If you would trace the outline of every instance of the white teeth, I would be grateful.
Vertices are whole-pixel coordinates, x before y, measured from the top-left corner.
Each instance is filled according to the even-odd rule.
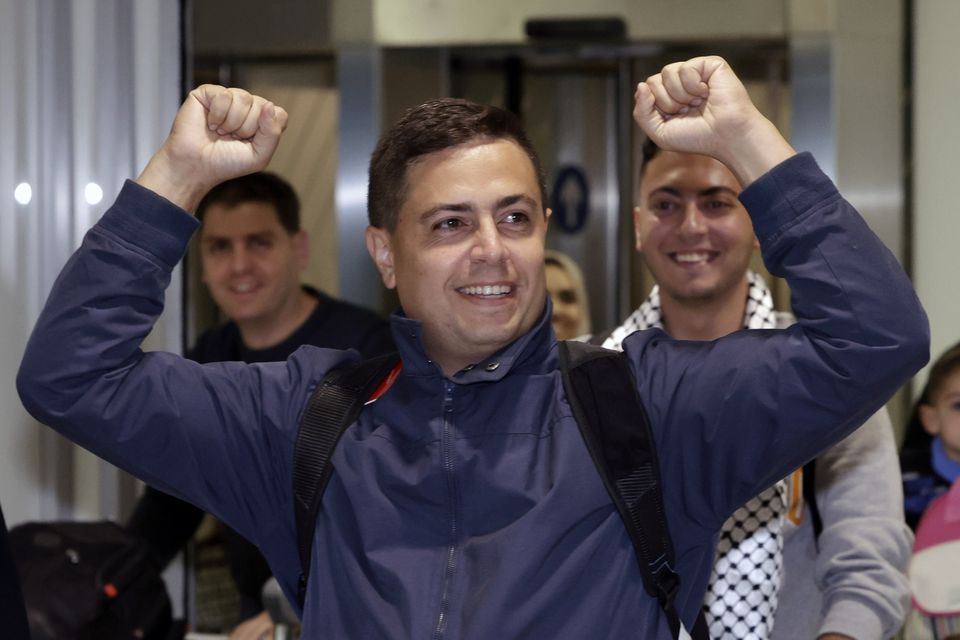
[[[254,287],[254,285],[250,283],[246,283],[242,284],[234,284],[232,287],[233,290],[238,293],[245,293],[252,290]]]
[[[505,285],[485,285],[483,286],[470,286],[461,288],[460,291],[468,295],[479,296],[496,296],[508,294],[512,291],[512,287]]]
[[[684,263],[689,263],[706,261],[709,257],[709,254],[702,252],[691,252],[687,253],[679,253],[675,254],[676,261]]]

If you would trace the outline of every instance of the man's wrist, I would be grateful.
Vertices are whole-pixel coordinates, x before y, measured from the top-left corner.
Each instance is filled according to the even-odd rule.
[[[193,215],[203,197],[213,185],[209,185],[197,179],[197,172],[193,171],[187,163],[181,163],[167,155],[165,149],[161,148],[150,160],[135,182],[159,195]]]
[[[779,164],[797,153],[772,123],[764,117],[760,116],[743,135],[737,135],[729,143],[724,145],[718,159],[726,165],[737,178],[744,189]]]
[[[132,180],[127,180],[115,201],[98,223],[98,227],[153,256],[159,263],[172,270],[183,257],[191,237],[199,225],[198,220],[178,206]]]

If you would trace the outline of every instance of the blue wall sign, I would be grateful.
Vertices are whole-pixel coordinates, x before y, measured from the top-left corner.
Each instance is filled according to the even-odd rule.
[[[582,231],[586,224],[589,213],[589,188],[587,179],[583,170],[579,166],[568,165],[559,169],[553,184],[550,197],[550,202],[553,213],[551,222],[566,233],[573,234]]]

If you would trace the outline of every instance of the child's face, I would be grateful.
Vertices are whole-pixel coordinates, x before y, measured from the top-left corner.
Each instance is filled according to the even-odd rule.
[[[960,371],[954,371],[946,380],[931,404],[920,405],[920,418],[926,431],[932,435],[940,437],[946,452],[951,459],[960,462]]]

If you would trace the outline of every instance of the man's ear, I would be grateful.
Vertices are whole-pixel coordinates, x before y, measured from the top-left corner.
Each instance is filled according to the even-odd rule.
[[[936,410],[934,406],[927,404],[920,404],[918,408],[918,416],[922,425],[927,433],[934,436],[938,435],[940,430],[939,422]]]
[[[377,227],[367,226],[365,234],[367,250],[379,271],[384,285],[389,289],[396,288],[396,279],[394,269],[394,258],[391,235],[385,230]]]
[[[642,246],[640,229],[640,225],[642,213],[640,206],[634,206],[633,211],[633,216],[635,240],[635,247],[636,251],[641,252],[642,250]]]
[[[306,229],[300,229],[292,235],[293,248],[296,256],[299,271],[303,272],[308,267],[310,251],[309,244],[309,238]]]

